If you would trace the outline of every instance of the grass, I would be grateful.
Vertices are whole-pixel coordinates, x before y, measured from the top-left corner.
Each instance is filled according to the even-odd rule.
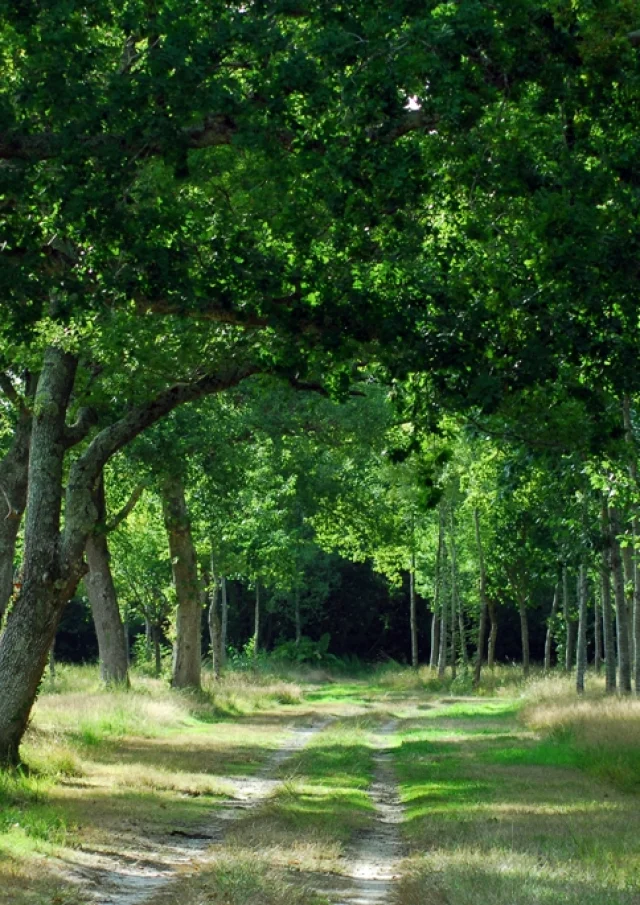
[[[493,905],[523,905],[549,903],[568,905],[637,905],[640,893],[640,810],[637,798],[610,784],[597,782],[581,768],[588,768],[582,745],[569,735],[537,735],[527,726],[538,693],[534,690],[519,720],[522,700],[472,700],[450,704],[445,701],[426,712],[424,720],[404,722],[395,760],[406,810],[405,835],[410,854],[395,899],[403,905],[472,905],[480,901]],[[596,701],[585,704],[584,720],[590,710],[597,714]]]
[[[577,700],[570,677],[536,675],[526,684],[513,668],[495,669],[478,695],[464,694],[465,682],[387,664],[357,677],[318,671],[258,669],[232,674],[198,694],[180,694],[157,680],[136,676],[130,693],[102,690],[95,669],[59,667],[55,690],[43,689],[25,745],[26,771],[0,775],[0,903],[15,905],[86,905],[86,895],[54,869],[55,859],[73,862],[75,850],[153,851],[154,841],[201,827],[230,792],[234,777],[255,774],[296,725],[307,725],[313,714],[335,720],[278,769],[279,786],[262,804],[228,826],[225,843],[180,876],[180,901],[187,905],[300,905],[324,905],[328,900],[315,891],[343,871],[344,856],[373,818],[367,789],[372,777],[371,732],[393,716],[400,726],[392,753],[406,811],[403,827],[408,853],[395,894],[395,905],[547,905],[638,905],[640,897],[640,701],[605,698],[601,680],[589,677],[587,696]],[[175,902],[175,886],[159,892],[149,905]]]

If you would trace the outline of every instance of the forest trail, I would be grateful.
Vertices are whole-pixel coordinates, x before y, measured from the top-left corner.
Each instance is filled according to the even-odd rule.
[[[626,789],[593,772],[571,738],[539,735],[524,722],[517,696],[459,697],[383,687],[363,682],[307,684],[297,704],[280,704],[213,722],[194,720],[183,729],[147,737],[133,734],[83,750],[82,774],[59,781],[48,794],[43,813],[51,820],[54,808],[70,829],[65,843],[28,862],[25,894],[0,861],[0,905],[223,905],[472,905],[489,900],[494,905],[603,905],[638,905],[640,898],[640,811],[636,787]]]
[[[143,905],[157,892],[175,880],[180,869],[198,862],[211,846],[222,843],[230,823],[258,806],[276,790],[281,781],[277,777],[277,771],[318,733],[330,723],[330,719],[319,719],[308,727],[294,729],[266,760],[256,775],[237,777],[231,781],[232,793],[228,799],[218,804],[210,818],[199,827],[174,828],[166,836],[139,840],[139,846],[116,851],[110,850],[92,850],[80,847],[74,852],[73,863],[65,866],[64,872],[71,881],[81,886],[84,894],[96,905]]]

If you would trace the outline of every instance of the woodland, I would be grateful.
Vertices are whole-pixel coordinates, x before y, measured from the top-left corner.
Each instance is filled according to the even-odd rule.
[[[18,874],[19,846],[1,841],[41,807],[32,777],[93,776],[88,749],[107,745],[120,769],[132,752],[109,747],[142,731],[173,739],[197,723],[215,748],[235,714],[236,752],[255,746],[253,769],[268,770],[266,724],[249,724],[249,713],[273,709],[273,738],[304,732],[305,717],[347,759],[325,770],[328,784],[352,769],[371,798],[327,819],[350,828],[347,861],[369,864],[376,846],[418,858],[395,891],[396,867],[352,874],[368,891],[297,890],[252,864],[257,852],[221,859],[211,888],[191,892],[194,902],[473,902],[479,868],[493,889],[487,851],[459,875],[419,860],[430,847],[421,810],[408,837],[374,836],[369,854],[353,856],[368,806],[389,827],[412,799],[416,767],[442,744],[441,785],[462,808],[465,762],[446,732],[467,732],[479,763],[546,764],[611,783],[620,815],[640,789],[640,381],[637,289],[640,257],[640,0],[373,0],[367,1],[95,0],[1,0],[0,23],[0,853]],[[588,902],[588,878],[595,870],[594,902],[634,903],[640,887],[640,850],[630,837],[620,872],[585,822],[583,887],[562,872],[521,889],[516,869],[495,903]],[[7,903],[146,902],[155,888],[120,899],[88,896],[58,870],[57,878],[12,886]],[[61,816],[50,801],[37,831],[23,830],[54,858],[87,817]],[[312,755],[287,753],[313,787]],[[104,722],[83,731],[82,696]],[[399,753],[393,774],[380,753],[392,736]],[[563,813],[583,811],[578,777]],[[265,832],[289,846],[272,812]],[[229,750],[215,770],[233,774]],[[465,812],[451,817],[462,828],[476,819]],[[193,833],[184,812],[175,833]],[[431,888],[433,870],[450,878]],[[525,754],[512,754],[520,731]],[[197,786],[196,796],[225,792]],[[572,707],[583,722],[567,724]]]

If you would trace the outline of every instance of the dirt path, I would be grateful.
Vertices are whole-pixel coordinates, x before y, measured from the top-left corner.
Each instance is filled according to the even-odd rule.
[[[285,743],[272,754],[255,776],[235,778],[229,781],[233,789],[232,796],[215,808],[212,818],[199,828],[186,830],[176,827],[168,835],[139,839],[135,847],[129,844],[117,851],[104,849],[96,850],[81,848],[74,851],[72,859],[63,864],[64,876],[82,888],[83,893],[97,905],[141,905],[160,889],[175,879],[177,871],[202,856],[210,845],[223,842],[228,825],[251,809],[257,808],[282,782],[274,777],[280,766],[306,745],[315,734],[323,730],[332,720],[325,719],[308,728],[295,729]]]
[[[347,853],[343,875],[314,883],[311,879],[309,886],[328,897],[334,905],[377,905],[389,902],[393,882],[397,877],[398,866],[403,854],[400,827],[403,815],[403,809],[398,793],[388,745],[388,736],[396,729],[397,721],[389,721],[374,734],[374,780],[369,791],[370,798],[375,810],[375,816],[372,826],[362,834]]]

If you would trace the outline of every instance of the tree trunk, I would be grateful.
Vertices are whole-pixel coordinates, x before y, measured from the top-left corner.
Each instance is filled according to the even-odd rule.
[[[443,527],[442,520],[440,520],[434,582],[434,586],[433,609],[431,627],[431,641],[430,660],[429,667],[431,671],[435,670],[438,662],[440,648],[441,610],[442,559],[443,539]]]
[[[520,618],[521,632],[522,656],[523,677],[527,678],[530,670],[530,659],[529,632],[527,608],[527,598],[525,594],[520,592],[518,595],[518,606]]]
[[[594,596],[594,668],[597,675],[600,675],[603,658],[602,653],[602,632],[600,595],[601,591],[596,584]]]
[[[611,566],[612,562],[611,529],[609,518],[609,513],[606,500],[603,495],[601,517],[603,542],[602,561],[602,598],[603,636],[605,663],[605,670],[606,694],[614,694],[616,690],[616,665],[612,603],[611,598]]]
[[[448,644],[449,636],[448,615],[446,579],[447,551],[444,534],[444,519],[441,515],[441,524],[440,529],[442,533],[442,558],[441,587],[440,591],[441,601],[440,626],[440,642],[438,662],[438,674],[439,678],[444,678],[446,671],[448,655]]]
[[[409,573],[410,618],[411,648],[411,661],[413,669],[417,669],[419,664],[418,657],[418,631],[416,605],[415,580],[415,551],[411,552],[411,563]]]
[[[494,670],[497,641],[498,627],[498,615],[495,600],[489,597],[487,601],[490,623],[490,633],[488,649],[487,665],[490,670]]]
[[[254,621],[254,658],[257,658],[259,652],[260,630],[260,589],[259,582],[256,580],[255,598]]]
[[[633,557],[633,597],[632,620],[632,661],[633,687],[636,695],[640,695],[640,568],[638,562],[638,551],[636,546],[640,538],[640,519],[634,514],[632,521],[634,548]],[[629,473],[636,491],[639,489],[637,455],[636,445],[633,432],[630,398],[626,395],[623,399],[623,417],[626,436],[629,449]]]
[[[221,665],[224,669],[227,659],[227,646],[228,624],[228,607],[227,586],[226,577],[222,576],[220,581],[221,585]]]
[[[618,538],[620,531],[620,522],[618,512],[614,507],[609,507],[609,518],[611,529],[611,569],[613,577],[616,612],[616,621],[618,648],[619,672],[619,686],[621,694],[629,694],[631,690],[631,672],[628,615],[620,550]]]
[[[168,537],[177,602],[176,623],[176,637],[174,645],[171,686],[178,688],[200,688],[201,674],[201,618],[199,584],[195,551],[182,480],[172,477],[164,481],[162,487],[162,499],[164,519]]]
[[[634,661],[634,651],[633,626],[635,572],[634,565],[634,557],[631,544],[632,540],[627,532],[625,532],[626,540],[624,546],[621,545],[620,550],[623,567],[624,583],[624,590],[626,605],[627,624],[629,628],[628,633],[630,670],[632,670]]]
[[[49,348],[46,352],[35,398],[30,453],[22,587],[7,618],[5,630],[0,638],[0,764],[18,764],[19,746],[28,723],[31,710],[65,604],[77,586],[81,574],[63,570],[59,550],[63,465],[66,445],[65,418],[76,370],[76,360],[59,349]]]
[[[547,629],[545,641],[544,660],[544,671],[547,672],[551,669],[552,634],[553,622],[557,612],[559,601],[559,586],[557,583],[554,589],[554,593],[551,610],[547,625]]]
[[[579,620],[578,629],[577,657],[576,666],[576,687],[578,694],[584,693],[585,674],[587,663],[587,582],[586,567],[582,563],[579,568],[578,589]]]
[[[0,462],[0,507],[3,499],[6,506],[6,514],[0,514],[0,623],[13,592],[14,570],[14,561],[17,538],[26,503],[29,465],[29,449],[31,436],[32,416],[26,412],[21,411],[11,444],[6,454]]]
[[[568,570],[565,564],[562,571],[563,595],[563,613],[565,624],[565,671],[569,672],[573,669],[573,665],[575,661],[575,621],[571,612],[569,593],[569,583]]]
[[[218,579],[215,575],[212,568],[210,591],[210,603],[208,613],[208,620],[212,657],[212,664],[213,676],[216,681],[220,680],[222,668],[221,658],[222,639],[221,622],[219,612],[218,603],[220,584]]]
[[[96,489],[94,500],[98,515],[98,524],[86,543],[86,553],[89,570],[85,577],[84,582],[92,612],[98,642],[101,678],[108,685],[129,686],[128,666],[128,654],[125,642],[125,630],[121,617],[110,565],[110,559],[106,531],[106,510],[104,480],[101,476]]]
[[[300,643],[302,634],[300,606],[300,598],[299,589],[295,587],[294,594],[294,609],[295,631],[295,643],[297,647]]]
[[[483,657],[486,640],[488,607],[486,588],[486,571],[478,511],[475,507],[473,513],[476,543],[479,566],[479,589],[480,607],[477,642],[475,661],[473,686],[478,689],[480,683]]]
[[[152,626],[152,638],[154,658],[154,669],[155,677],[158,678],[161,676],[162,672],[161,645],[161,640],[162,634],[160,625],[155,622]]]

